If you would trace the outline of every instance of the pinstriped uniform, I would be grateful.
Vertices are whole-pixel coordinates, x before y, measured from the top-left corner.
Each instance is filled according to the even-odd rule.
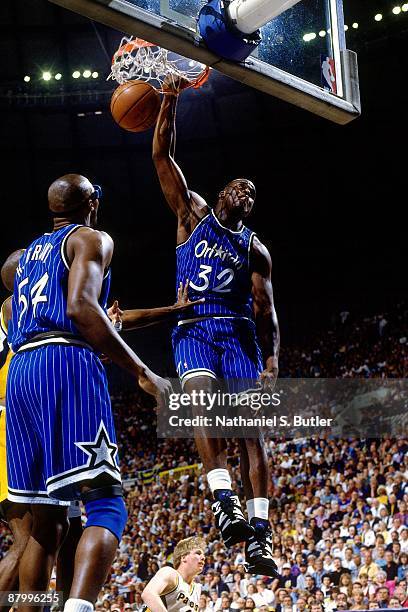
[[[66,315],[68,278],[69,268],[65,249],[67,237],[82,226],[69,225],[54,233],[41,236],[31,244],[20,260],[16,276],[13,300],[13,313],[9,331],[9,342],[16,353],[11,362],[7,384],[7,447],[14,450],[8,454],[9,499],[16,502],[51,503],[50,497],[65,501],[79,498],[78,482],[107,472],[114,481],[120,481],[115,433],[105,371],[98,356],[80,335],[74,324]],[[101,306],[105,309],[110,282],[110,272],[104,278],[100,299]]]
[[[177,326],[174,330],[172,338],[177,370],[183,384],[190,378],[201,375],[224,379],[246,379],[245,387],[250,379],[255,382],[262,370],[262,355],[257,342],[255,326],[253,318],[249,256],[254,233],[244,226],[238,231],[233,231],[222,226],[212,210],[208,215],[203,218],[186,241],[177,247],[177,286],[189,278],[189,298],[195,300],[204,297],[206,302],[194,306],[188,320],[180,318]]]

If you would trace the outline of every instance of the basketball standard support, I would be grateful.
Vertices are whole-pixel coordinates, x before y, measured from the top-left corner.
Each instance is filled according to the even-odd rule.
[[[236,28],[244,34],[251,34],[273,19],[292,7],[301,0],[233,0],[228,6],[227,11],[229,18]]]
[[[300,0],[232,0],[211,0],[199,11],[198,26],[200,33],[209,49],[221,57],[233,61],[243,62],[252,53],[262,40],[259,28],[296,4]]]

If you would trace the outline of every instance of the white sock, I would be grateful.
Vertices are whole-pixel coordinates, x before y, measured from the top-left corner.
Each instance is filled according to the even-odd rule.
[[[268,521],[269,515],[269,500],[265,498],[255,498],[247,501],[246,504],[249,522],[254,517],[263,519]]]
[[[81,599],[73,598],[69,598],[66,602],[64,608],[64,612],[93,612],[94,608],[92,603],[88,601]]]
[[[211,491],[213,494],[215,490],[221,489],[225,489],[232,490],[232,486],[231,479],[230,475],[227,469],[218,468],[210,471],[207,475],[207,480]]]

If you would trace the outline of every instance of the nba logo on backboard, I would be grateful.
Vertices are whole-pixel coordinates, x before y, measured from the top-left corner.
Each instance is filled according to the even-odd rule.
[[[322,85],[325,90],[329,91],[334,94],[337,94],[336,76],[334,59],[325,55],[321,55],[321,71]]]

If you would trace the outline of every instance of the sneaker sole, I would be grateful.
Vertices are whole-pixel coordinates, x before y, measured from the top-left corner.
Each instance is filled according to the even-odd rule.
[[[247,563],[246,564],[247,571],[252,574],[259,574],[274,578],[280,578],[280,575],[276,569],[270,565],[259,562],[261,563],[251,565]]]

